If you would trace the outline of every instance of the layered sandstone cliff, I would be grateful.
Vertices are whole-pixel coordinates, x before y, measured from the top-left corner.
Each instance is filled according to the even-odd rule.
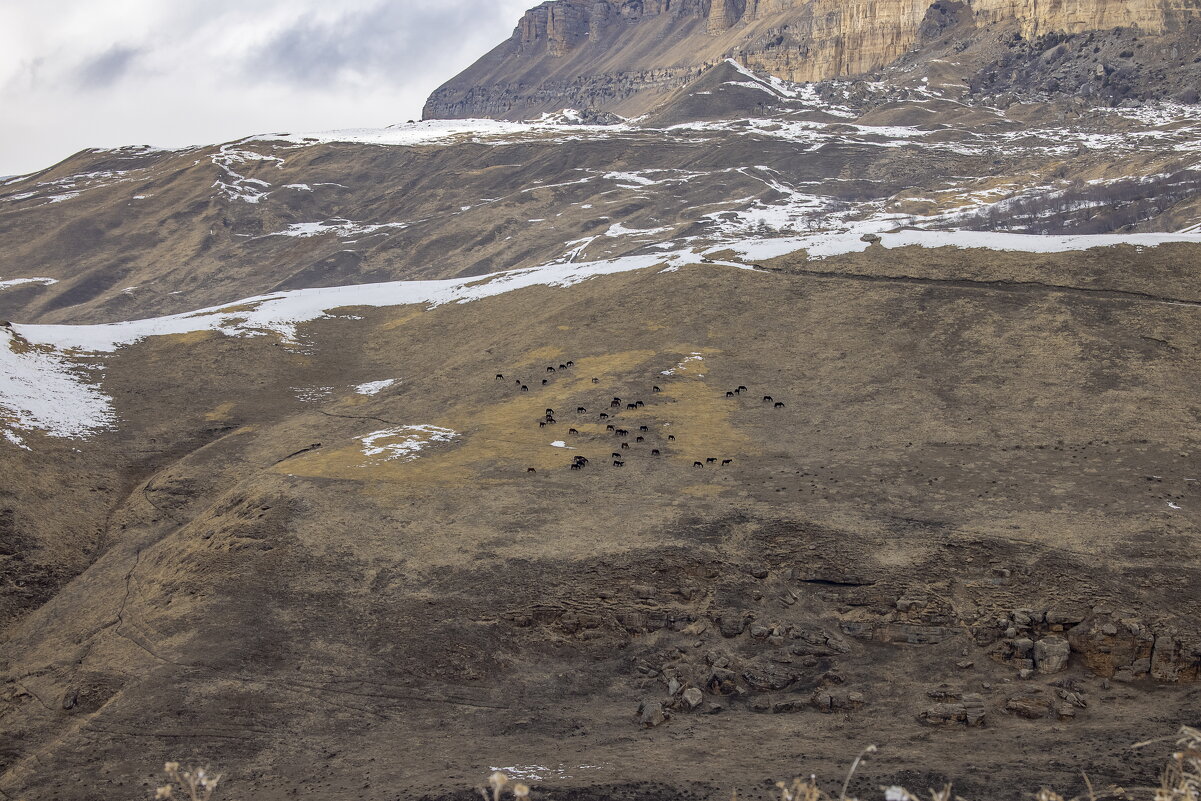
[[[751,67],[795,81],[814,81],[878,70],[953,27],[966,37],[1002,28],[1029,39],[1051,33],[1075,34],[1125,28],[1153,35],[1176,32],[1201,16],[1200,0],[555,0],[535,7],[525,14],[511,38],[433,94],[425,111],[426,118],[482,116],[517,119],[567,106],[590,106],[629,115],[645,112],[658,94],[687,82],[703,69],[730,56]]]

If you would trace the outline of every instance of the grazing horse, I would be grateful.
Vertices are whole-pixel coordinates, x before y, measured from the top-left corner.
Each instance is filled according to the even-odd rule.
[[[515,380],[515,382],[516,385],[521,385],[521,383],[522,383],[520,379]]]
[[[521,385],[521,392],[528,392],[529,390],[528,386],[524,385]]]
[[[596,377],[592,378],[592,383],[594,384],[598,384],[599,382],[599,378],[594,378]]]
[[[726,398],[731,398],[735,397],[735,393],[731,391],[727,391],[726,394]]]
[[[568,433],[572,435],[578,435],[578,432],[579,433],[577,429],[571,428]]]
[[[638,407],[636,403],[629,403],[627,404],[626,405],[626,409],[629,410],[636,410]]]
[[[778,409],[785,408],[785,404],[782,402],[777,402],[774,404],[774,408]]]
[[[639,431],[644,432],[649,432],[649,427],[644,425],[640,427]]]
[[[609,419],[609,415],[606,413],[600,413],[598,418],[602,420]]]
[[[635,441],[638,443],[641,443],[645,441],[644,437],[641,436],[637,436]]]
[[[606,431],[615,431],[616,429],[615,425],[611,424],[610,424],[606,426]]]
[[[585,457],[576,455],[574,458],[575,463],[580,464],[585,466],[589,464],[589,460]]]
[[[617,429],[615,433],[616,433],[617,436],[628,436],[629,432],[627,430],[621,429]]]
[[[566,367],[570,368],[575,366],[574,365],[574,361],[569,360],[566,364]]]
[[[748,387],[741,385],[737,388],[739,392],[743,392],[748,391]]]
[[[772,402],[773,398],[770,396],[764,396],[763,398],[763,402]]]
[[[695,461],[693,466],[695,467],[693,468],[702,468],[704,467],[703,463],[699,461]]]
[[[629,447],[629,443],[625,442],[624,442],[622,443],[621,444],[621,449],[624,450],[628,450],[630,446]]]
[[[548,417],[554,415],[554,410],[550,408],[545,409],[545,413]]]
[[[559,366],[559,370],[565,370],[567,369],[567,365],[565,364],[560,364]]]
[[[718,459],[716,458],[710,457],[706,459],[706,463],[712,464],[713,463],[717,463]]]
[[[570,465],[570,470],[582,470],[584,466],[580,463],[576,462]]]
[[[577,407],[577,414],[582,414],[587,413],[587,409],[584,407]]]
[[[496,374],[495,380],[503,380],[504,378],[503,374]]]
[[[642,401],[640,400],[636,402],[635,406],[638,408],[643,408],[646,404]]]
[[[669,441],[675,441],[676,439],[677,438],[673,435],[669,435],[668,438]]]
[[[655,394],[657,394],[661,392],[661,388],[657,386],[653,386],[651,391]]]
[[[611,402],[611,408],[620,408],[621,405],[620,400],[616,399],[615,400]]]
[[[545,386],[549,384],[549,382],[547,379],[543,379],[542,381],[542,385]]]
[[[721,466],[726,466],[732,464],[733,460],[734,459],[726,459],[722,461]]]
[[[556,370],[553,366],[549,366],[545,369],[547,373],[552,373],[556,372]]]
[[[660,450],[656,449],[652,449],[650,456],[660,456]]]
[[[613,465],[613,467],[624,467],[625,464],[624,461],[614,460]]]
[[[531,467],[527,468],[527,473],[535,473],[537,472],[535,468]]]
[[[540,421],[539,423],[539,427],[544,429],[547,424],[545,421]]]
[[[612,453],[611,456],[616,459],[620,459],[623,455],[620,453]]]

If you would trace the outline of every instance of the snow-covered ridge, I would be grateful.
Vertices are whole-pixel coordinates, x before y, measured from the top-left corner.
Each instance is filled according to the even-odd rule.
[[[556,115],[548,115],[541,120],[528,122],[510,122],[487,119],[433,120],[395,125],[380,129],[351,129],[304,133],[290,133],[259,135],[243,140],[240,144],[256,141],[273,142],[281,141],[303,146],[324,143],[342,143],[390,146],[416,146],[439,143],[457,139],[481,140],[542,132],[568,132],[580,135],[594,134],[602,136],[615,130],[627,130],[627,125],[594,126],[575,122],[567,115],[561,113]]]
[[[862,234],[876,234],[880,239],[879,244],[886,248],[915,246],[927,248],[953,247],[967,249],[975,248],[998,251],[1050,254],[1124,245],[1151,247],[1174,243],[1201,244],[1201,233],[1166,233],[1079,235],[1035,235],[972,231],[905,230],[897,232],[880,232],[867,224],[849,232],[823,233],[804,236],[747,241],[734,245],[732,249],[743,258],[755,260],[773,258],[805,249],[810,260],[866,251],[873,244],[863,239]]]
[[[255,336],[274,333],[286,339],[295,339],[297,325],[326,316],[332,310],[351,307],[384,307],[425,303],[432,307],[450,303],[465,303],[533,286],[567,287],[596,276],[627,272],[665,263],[696,263],[700,259],[688,249],[673,252],[631,256],[603,261],[557,264],[461,279],[405,281],[297,290],[258,296],[188,313],[121,323],[89,325],[19,325],[14,328],[31,343],[86,353],[108,353],[151,336],[181,334],[210,330],[233,336]]]

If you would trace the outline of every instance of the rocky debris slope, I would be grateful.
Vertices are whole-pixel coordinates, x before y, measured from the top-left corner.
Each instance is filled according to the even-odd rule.
[[[1168,4],[1157,0],[1085,0],[1046,4],[1000,0],[879,0],[851,5],[833,0],[688,0],[678,1],[553,0],[525,13],[511,38],[431,95],[423,116],[428,119],[479,117],[520,120],[563,107],[594,108],[635,116],[650,110],[664,94],[685,84],[702,71],[731,56],[750,68],[800,82],[877,72],[916,50],[928,78],[944,72],[946,49],[960,57],[960,82],[979,82],[1010,66],[1014,57],[1006,52],[1018,43],[1065,37],[1093,49],[1093,37],[1127,37],[1138,44],[1113,52],[1122,57],[1101,66],[1130,84],[1131,64],[1140,78],[1128,88],[1130,95],[1167,97],[1196,82],[1197,70],[1192,62],[1201,8],[1195,1]],[[1055,92],[1074,94],[1078,86],[1064,81],[1063,68],[1029,60],[1039,88],[1055,81]],[[1090,54],[1080,45],[1078,58]]]

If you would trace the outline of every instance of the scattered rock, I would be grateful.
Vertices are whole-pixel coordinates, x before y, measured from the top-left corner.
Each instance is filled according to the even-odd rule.
[[[986,714],[984,697],[979,694],[973,693],[960,695],[947,689],[940,689],[926,693],[930,697],[940,701],[918,715],[920,721],[930,726],[942,726],[960,723],[975,727],[984,725]]]
[[[919,714],[919,720],[926,724],[935,726],[952,724],[958,722],[966,722],[966,711],[963,704],[951,702],[949,703],[936,703]]]
[[[1041,696],[1041,691],[1035,689],[1032,694],[1015,696],[1009,699],[1005,705],[1005,710],[1010,713],[1028,719],[1038,719],[1046,717],[1050,710],[1050,705],[1047,699]]]
[[[703,693],[698,688],[690,687],[684,691],[682,698],[683,702],[690,711],[700,706],[703,700]]]

